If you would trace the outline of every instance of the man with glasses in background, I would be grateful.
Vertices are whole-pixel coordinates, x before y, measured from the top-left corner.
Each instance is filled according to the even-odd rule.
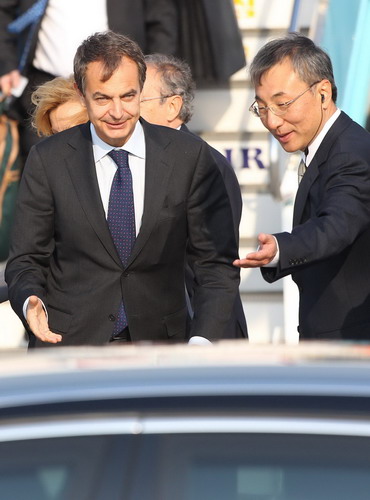
[[[147,68],[146,77],[141,96],[140,112],[142,117],[150,123],[168,127],[186,132],[201,140],[188,129],[186,125],[191,119],[193,114],[193,103],[195,89],[195,85],[189,65],[185,62],[175,57],[156,53],[145,56],[145,60]],[[239,183],[234,170],[232,166],[222,154],[210,146],[211,153],[221,173],[229,199],[231,207],[236,240],[239,241],[239,227],[242,211],[242,200]],[[239,292],[236,297],[233,310],[224,337],[229,338],[248,338],[247,325]],[[187,263],[185,270],[185,278],[187,293],[192,304],[196,286],[194,273]]]
[[[295,201],[292,233],[285,232],[272,235],[262,233],[258,236],[259,248],[233,264],[239,267],[261,267],[264,279],[270,283],[290,274],[299,288],[300,299],[298,331],[301,339],[323,339],[370,340],[370,134],[336,107],[337,90],[329,56],[308,38],[296,33],[290,33],[286,37],[270,41],[257,54],[250,68],[251,80],[255,88],[256,96],[250,110],[272,134],[287,152],[302,151],[302,159],[299,171],[299,186]]]

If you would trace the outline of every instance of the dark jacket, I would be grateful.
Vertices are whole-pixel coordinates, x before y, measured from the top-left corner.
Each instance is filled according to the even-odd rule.
[[[280,250],[280,261],[277,269],[266,268],[262,270],[264,278],[270,282],[291,274],[299,289],[300,298],[299,315],[299,328],[300,338],[370,340],[370,261],[369,257],[370,241],[370,134],[342,112],[329,130],[309,166],[299,186],[294,207],[293,229],[291,233],[280,233],[276,235]]]
[[[233,226],[231,208],[222,177],[205,143],[191,136],[168,128],[149,124],[142,120],[146,145],[146,157],[144,210],[141,227],[127,266],[123,268],[108,228],[97,181],[89,124],[74,127],[42,141],[31,149],[22,177],[13,231],[10,255],[5,274],[12,306],[22,320],[24,300],[31,295],[37,295],[45,302],[48,311],[50,330],[63,335],[62,345],[103,344],[108,341],[113,329],[112,319],[123,299],[132,341],[179,341],[187,339],[186,324],[187,312],[184,281],[185,253],[194,272],[196,285],[193,299],[194,315],[189,336],[199,335],[211,340],[224,337],[232,312],[239,284],[239,270],[232,265],[238,251]],[[44,345],[31,335],[30,345]]]
[[[239,183],[233,167],[221,153],[213,147],[209,146],[212,155],[215,160],[224,181],[227,193],[229,197],[233,218],[234,230],[237,241],[239,241],[239,228],[242,212],[242,200]],[[248,338],[247,324],[239,291],[235,301],[233,314],[230,319],[227,331],[226,337],[231,338]],[[194,275],[190,266],[186,266],[186,284],[190,299],[192,300],[194,289]],[[181,130],[191,134],[201,140],[198,136],[192,134],[186,125],[182,125]]]

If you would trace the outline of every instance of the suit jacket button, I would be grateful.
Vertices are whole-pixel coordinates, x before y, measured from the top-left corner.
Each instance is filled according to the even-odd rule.
[[[108,317],[111,322],[114,322],[116,319],[116,317],[112,314],[111,313]]]
[[[129,275],[129,273],[130,272],[127,271],[123,272],[123,276],[126,277],[130,276]]]

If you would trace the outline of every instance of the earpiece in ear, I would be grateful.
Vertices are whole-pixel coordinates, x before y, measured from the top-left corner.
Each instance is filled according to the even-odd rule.
[[[324,103],[325,99],[325,97],[322,93],[321,95],[321,102]]]

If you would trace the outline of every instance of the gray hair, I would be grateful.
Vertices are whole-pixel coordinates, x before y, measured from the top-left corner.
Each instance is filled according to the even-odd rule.
[[[87,67],[91,62],[102,62],[104,70],[102,80],[104,82],[108,80],[121,63],[122,57],[127,57],[136,63],[138,67],[140,88],[142,89],[145,81],[146,73],[146,65],[144,61],[144,56],[138,44],[126,36],[109,31],[95,33],[84,40],[78,48],[74,60],[74,77],[78,88],[84,96],[85,90],[85,83]]]
[[[262,47],[256,55],[250,67],[250,72],[251,80],[254,86],[259,85],[261,78],[265,72],[275,65],[281,62],[286,58],[290,59],[294,69],[300,79],[310,85],[317,81],[326,79],[331,83],[332,89],[332,99],[336,103],[337,95],[337,88],[334,79],[332,64],[329,55],[319,47],[309,38],[298,33],[290,33],[284,37],[272,40]]]
[[[154,67],[161,77],[161,88],[160,92],[163,97],[170,95],[181,95],[183,103],[179,115],[180,120],[184,123],[190,122],[193,112],[193,107],[192,102],[194,98],[195,88],[195,83],[193,79],[189,65],[185,62],[175,57],[162,54],[152,54],[145,56],[146,64]]]

